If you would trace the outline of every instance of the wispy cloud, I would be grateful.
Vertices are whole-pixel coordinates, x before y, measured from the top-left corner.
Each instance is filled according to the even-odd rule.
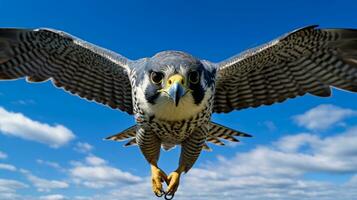
[[[96,166],[101,165],[105,165],[107,162],[103,159],[93,155],[89,155],[91,156],[87,156],[85,160],[86,160],[86,164],[87,163],[90,165]]]
[[[344,119],[348,117],[353,116],[357,114],[357,111],[336,106],[328,104],[322,104],[305,112],[305,113],[293,117],[294,121],[300,126],[304,127],[310,130],[325,130],[331,127],[331,126],[340,122]]]
[[[0,170],[1,170],[16,171],[16,167],[12,165],[8,164],[0,163]]]
[[[3,192],[13,192],[18,189],[26,188],[29,186],[21,182],[16,180],[6,179],[0,179],[0,191]]]
[[[77,142],[75,147],[74,148],[75,151],[82,153],[88,153],[92,151],[93,150],[93,146],[88,143],[84,142]]]
[[[132,184],[141,181],[141,178],[132,174],[110,166],[107,163],[104,159],[91,155],[85,158],[86,163],[76,162],[74,167],[70,170],[70,174],[76,183],[90,188],[97,188],[110,187],[117,186],[121,184]]]
[[[50,195],[40,196],[40,198],[38,199],[43,200],[64,200],[69,199],[63,195],[59,194],[52,194]]]
[[[35,104],[35,101],[30,99],[26,99],[24,100],[20,100],[12,101],[11,103],[15,105],[21,105],[25,106],[26,105],[30,105]]]
[[[0,179],[0,199],[7,200],[7,199],[9,200],[18,199],[19,195],[18,196],[17,191],[21,189],[28,188],[28,185],[19,181],[15,180],[7,179]]]
[[[86,196],[75,196],[74,199],[77,200],[95,200],[94,197]]]
[[[39,164],[48,166],[60,171],[65,171],[65,169],[61,167],[58,163],[52,161],[48,161],[40,159],[38,159],[35,161]]]
[[[5,159],[9,156],[7,154],[1,151],[0,152],[0,159]]]
[[[21,173],[23,173],[26,177],[33,185],[39,192],[49,192],[54,189],[61,189],[68,188],[69,186],[69,184],[63,181],[57,180],[50,180],[38,177],[34,175],[30,172],[26,170],[22,169],[20,169]]]
[[[265,121],[264,120],[263,125],[267,127],[268,130],[272,132],[276,130],[277,128],[274,122],[272,121]]]
[[[1,107],[0,108],[0,132],[6,135],[15,136],[23,139],[30,140],[46,144],[53,148],[57,148],[66,144],[70,141],[76,137],[72,132],[72,131],[62,125],[56,125],[52,126],[48,124],[35,121],[27,117],[20,113],[16,113],[8,111]]]

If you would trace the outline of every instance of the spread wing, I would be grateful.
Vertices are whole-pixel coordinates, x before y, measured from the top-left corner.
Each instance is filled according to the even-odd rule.
[[[214,112],[229,112],[233,110],[264,105],[269,105],[309,93],[317,96],[326,97],[331,95],[330,86],[349,91],[357,92],[357,30],[349,29],[320,29],[315,26],[310,26],[295,31],[275,40],[256,48],[249,50],[222,62],[218,63],[218,67],[215,98],[214,105]]]
[[[102,104],[107,105],[113,108],[117,108],[130,114],[133,113],[131,93],[131,86],[128,74],[129,70],[127,65],[130,61],[122,56],[96,46],[74,37],[66,33],[60,31],[47,29],[37,29],[33,30],[21,29],[0,29],[0,80],[15,79],[26,77],[29,82],[41,82],[51,79],[55,85],[88,100],[92,100]]]

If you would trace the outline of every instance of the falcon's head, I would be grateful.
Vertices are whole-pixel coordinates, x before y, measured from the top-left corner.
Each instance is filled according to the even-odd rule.
[[[155,116],[164,120],[178,120],[187,119],[193,116],[202,110],[207,104],[213,93],[214,87],[215,69],[188,54],[177,51],[165,51],[157,54],[145,61],[143,69],[144,74],[139,78],[138,85],[141,91],[141,95],[139,95],[139,100],[146,112],[155,113]]]

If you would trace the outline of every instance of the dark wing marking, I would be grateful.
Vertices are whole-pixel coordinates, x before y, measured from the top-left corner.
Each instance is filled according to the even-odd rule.
[[[250,107],[257,107],[263,105],[269,105],[309,93],[317,96],[326,97],[331,95],[330,86],[349,91],[357,92],[357,29],[319,29],[314,26],[309,26],[290,33],[276,40],[270,42],[259,47],[249,50],[222,62],[218,63],[218,67],[214,107],[213,112],[229,112],[236,109],[242,109]]]
[[[128,75],[128,60],[120,55],[91,44],[60,31],[45,29],[25,30],[27,29],[0,29],[0,80],[15,79],[26,77],[29,82],[42,82],[51,79],[55,85],[64,89],[83,98],[107,105],[113,108],[117,108],[130,114],[132,114],[131,84]]]
[[[239,140],[235,138],[235,136],[244,137],[252,137],[251,135],[238,131],[232,129],[216,123],[212,122],[210,122],[210,126],[209,135],[208,133],[207,141],[217,145],[224,145],[224,143],[219,139],[223,139],[232,142],[239,142]]]
[[[110,136],[104,139],[109,140],[118,141],[122,141],[133,138],[136,136],[137,125],[134,125],[117,134]]]

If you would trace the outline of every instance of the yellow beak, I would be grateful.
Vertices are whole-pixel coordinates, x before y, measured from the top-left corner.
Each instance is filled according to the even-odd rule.
[[[180,98],[185,95],[187,90],[185,84],[184,76],[177,74],[170,76],[166,83],[165,88],[162,90],[164,91],[168,94],[173,101],[176,106],[178,106]]]

